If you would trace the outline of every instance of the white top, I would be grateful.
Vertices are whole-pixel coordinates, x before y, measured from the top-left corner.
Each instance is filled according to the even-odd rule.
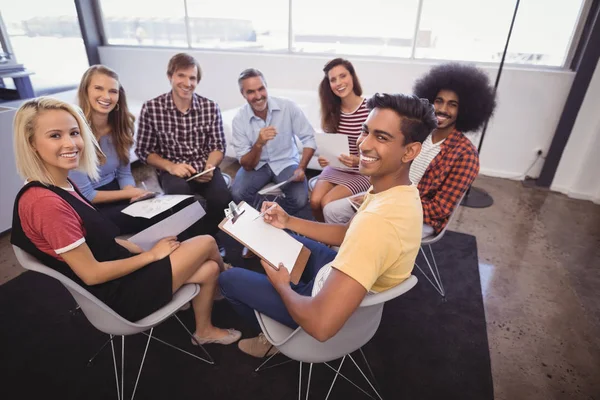
[[[410,168],[409,175],[411,181],[413,185],[417,185],[431,162],[437,155],[441,150],[440,146],[444,141],[445,139],[437,143],[433,144],[432,139],[431,133],[425,140],[422,145],[421,151],[417,157],[413,160]]]

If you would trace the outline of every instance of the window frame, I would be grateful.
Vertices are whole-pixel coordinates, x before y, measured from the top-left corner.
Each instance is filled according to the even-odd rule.
[[[142,46],[134,44],[109,44],[105,28],[105,19],[102,8],[101,0],[93,0],[100,18],[99,28],[103,46],[107,46],[123,48],[158,49],[180,49],[184,48],[197,51],[206,51],[228,53],[272,54],[279,55],[287,54],[300,57],[331,56],[350,58],[358,60],[377,60],[386,61],[417,62],[427,64],[436,64],[446,62],[475,62],[479,65],[492,67],[497,66],[498,62],[483,62],[471,60],[454,60],[426,58],[415,58],[418,31],[420,26],[424,0],[418,0],[415,27],[412,38],[412,46],[409,57],[403,57],[364,55],[341,53],[307,52],[293,51],[294,38],[293,21],[293,2],[298,0],[288,0],[288,26],[287,49],[281,50],[239,49],[218,49],[207,47],[192,47],[190,29],[187,0],[183,0],[184,10],[184,18],[186,29],[187,47],[159,46],[161,45]],[[588,17],[593,0],[583,0],[563,60],[562,65],[556,66],[506,62],[506,65],[516,68],[557,71],[574,70],[571,65],[576,54],[583,30]]]

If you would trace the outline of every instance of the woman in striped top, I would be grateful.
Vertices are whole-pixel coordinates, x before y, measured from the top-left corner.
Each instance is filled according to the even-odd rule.
[[[314,217],[319,221],[323,221],[323,209],[325,205],[335,200],[343,198],[368,190],[370,183],[369,178],[360,175],[358,171],[359,159],[356,141],[362,130],[362,125],[367,118],[369,112],[366,106],[366,99],[362,98],[362,89],[353,66],[349,61],[341,58],[337,58],[328,62],[323,69],[325,75],[319,87],[319,94],[321,106],[321,121],[323,132],[337,134],[344,134],[348,136],[350,154],[341,154],[339,160],[349,169],[341,169],[328,166],[329,161],[323,157],[318,158],[319,164],[324,168],[311,194],[310,203]]]

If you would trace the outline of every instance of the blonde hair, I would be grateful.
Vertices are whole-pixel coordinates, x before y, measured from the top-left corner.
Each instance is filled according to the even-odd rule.
[[[119,99],[117,103],[117,107],[109,113],[108,122],[112,130],[111,134],[117,155],[122,165],[129,164],[130,149],[134,143],[133,135],[135,118],[128,108],[126,94],[124,89],[119,80],[118,74],[113,70],[103,65],[93,65],[83,74],[78,90],[78,99],[79,105],[91,128],[95,135],[96,130],[93,124],[92,114],[93,110],[88,95],[88,90],[92,77],[96,74],[103,74],[117,81],[119,88]],[[97,157],[102,165],[106,160],[103,153],[99,152]]]
[[[92,180],[99,180],[98,161],[97,153],[99,145],[91,131],[81,110],[76,106],[51,97],[41,97],[29,100],[22,104],[15,115],[13,127],[14,133],[14,151],[17,169],[22,178],[32,181],[38,181],[46,185],[57,185],[46,168],[43,161],[33,147],[32,142],[38,117],[43,111],[54,110],[64,110],[73,116],[77,120],[84,146],[81,152],[79,165],[77,169],[88,175]]]

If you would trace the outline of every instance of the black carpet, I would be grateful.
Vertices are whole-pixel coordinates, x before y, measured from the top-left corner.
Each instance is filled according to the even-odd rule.
[[[418,272],[419,283],[412,291],[386,304],[382,322],[378,332],[364,350],[386,399],[494,399],[485,320],[478,269],[476,240],[471,236],[448,231],[445,238],[434,246],[447,292],[447,301],[443,302],[438,294]],[[70,312],[76,306],[67,291],[56,281],[32,272],[27,272],[0,287],[0,392],[5,399],[35,399],[43,397],[66,399],[117,399],[110,346],[106,348],[91,366],[87,366],[87,361],[108,337],[94,329],[80,312]],[[135,399],[297,399],[298,364],[294,362],[259,373],[252,372],[260,361],[240,353],[235,344],[227,347],[208,344],[207,349],[217,362],[217,366],[208,365],[153,341],[150,346]],[[144,335],[126,337],[126,386],[129,399],[145,343]],[[170,320],[155,329],[155,335],[190,351],[195,351],[184,331],[175,320]],[[213,319],[216,326],[241,328],[247,337],[253,334],[240,321],[227,303],[222,301],[215,304]],[[334,373],[322,365],[314,365],[310,398],[324,398]],[[368,398],[342,379],[338,379],[330,399],[358,399]],[[349,360],[341,371],[363,387],[368,388]],[[191,326],[193,314],[189,310],[178,313],[184,322]],[[239,249],[234,248],[229,256],[237,260]],[[305,380],[309,371],[305,369],[303,375]]]

